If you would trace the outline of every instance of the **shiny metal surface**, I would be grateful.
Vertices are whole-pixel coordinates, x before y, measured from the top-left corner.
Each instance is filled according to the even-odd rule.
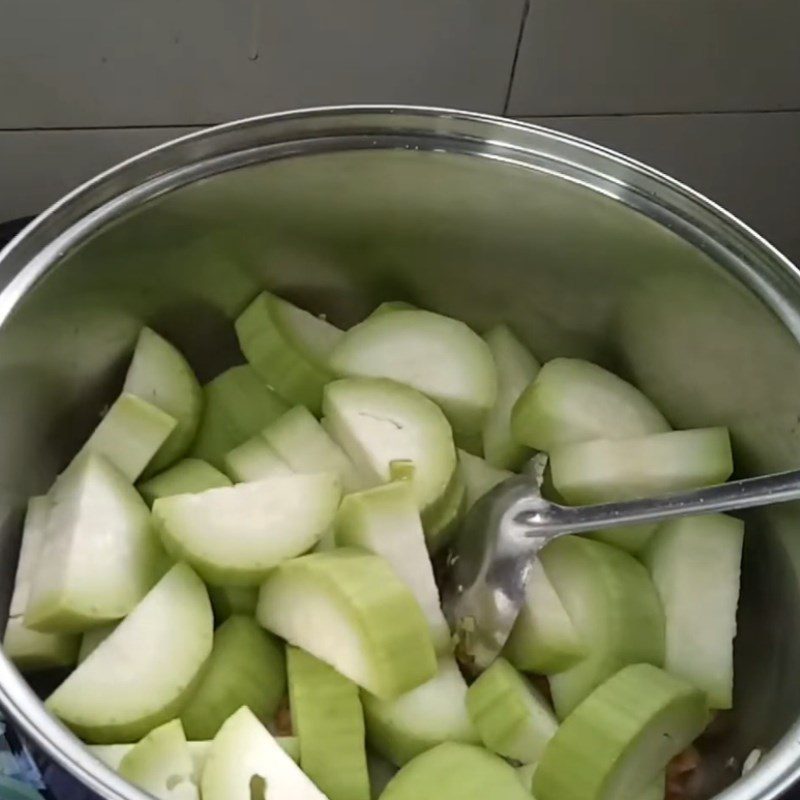
[[[459,659],[477,670],[486,669],[502,650],[524,602],[525,586],[532,562],[547,543],[560,536],[661,521],[676,517],[741,510],[787,502],[800,499],[800,469],[770,475],[741,479],[700,489],[632,500],[584,506],[564,506],[541,497],[540,485],[527,476],[516,476],[501,483],[480,499],[470,511],[448,554],[450,577],[441,596],[450,625],[459,642]]]
[[[180,345],[204,379],[239,358],[229,321],[265,285],[340,324],[351,324],[382,299],[404,299],[462,318],[481,330],[501,320],[510,323],[541,360],[558,355],[588,356],[632,379],[657,402],[675,427],[727,424],[732,431],[737,467],[743,476],[800,467],[800,283],[796,270],[765,242],[712,203],[656,172],[596,146],[539,128],[461,112],[400,108],[347,108],[310,111],[247,120],[186,137],[126,163],[81,188],[45,213],[0,254],[0,362],[0,614],[8,603],[18,545],[20,512],[28,495],[46,487],[116,393],[139,325],[149,323]],[[744,581],[736,655],[735,711],[717,737],[705,742],[706,766],[694,787],[701,798],[727,785],[726,800],[776,797],[800,773],[800,541],[796,503],[749,515]],[[33,690],[4,658],[0,657],[0,704],[39,746],[104,798],[119,800],[144,797],[94,761],[75,738],[47,715]],[[758,768],[734,784],[742,760],[754,746],[771,751]]]

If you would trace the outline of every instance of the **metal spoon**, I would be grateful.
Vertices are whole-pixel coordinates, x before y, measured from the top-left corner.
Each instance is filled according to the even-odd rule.
[[[498,485],[474,505],[448,555],[448,578],[443,590],[443,602],[445,613],[456,635],[459,660],[478,671],[485,669],[502,650],[524,601],[526,579],[537,553],[549,542],[562,535],[665,520],[669,518],[748,508],[800,499],[800,469],[651,498],[586,506],[569,507],[548,501],[541,496],[540,489],[546,458],[538,455],[531,463],[533,474],[515,476]]]

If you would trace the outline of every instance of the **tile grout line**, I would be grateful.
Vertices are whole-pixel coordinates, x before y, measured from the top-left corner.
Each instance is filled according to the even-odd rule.
[[[512,61],[510,73],[503,105],[502,115],[507,116],[519,58],[525,30],[529,16],[531,0],[524,0],[515,49]]]
[[[550,113],[541,113],[531,112],[504,114],[510,118],[517,119],[566,119],[647,117],[660,118],[702,116],[765,115],[782,114],[796,114],[800,112],[800,107],[790,107],[786,108],[729,109],[721,110],[692,110],[636,112],[632,111],[619,112],[603,111],[594,112]]]

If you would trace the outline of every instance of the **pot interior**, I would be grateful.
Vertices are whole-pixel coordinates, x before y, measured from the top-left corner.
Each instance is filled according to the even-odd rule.
[[[43,491],[76,450],[118,389],[139,327],[147,323],[175,342],[187,355],[203,380],[241,359],[230,321],[265,286],[343,326],[356,322],[380,301],[400,299],[464,319],[480,331],[502,320],[511,324],[541,361],[561,354],[590,358],[634,381],[657,403],[675,427],[727,424],[732,432],[739,475],[800,466],[800,348],[793,332],[799,303],[794,277],[780,259],[679,195],[655,197],[658,179],[637,188],[629,178],[637,171],[595,154],[591,165],[578,144],[556,154],[552,140],[539,151],[499,153],[498,147],[445,137],[379,139],[366,134],[356,139],[339,136],[289,151],[258,150],[168,185],[164,183],[120,212],[106,210],[59,254],[19,301],[0,332],[0,474],[3,526],[0,536],[0,616],[7,611],[18,545],[20,513],[28,496]],[[798,507],[788,506],[749,516],[736,653],[735,710],[720,716],[702,745],[707,759],[693,791],[704,798],[738,779],[743,760],[753,748],[771,749],[793,725],[800,709],[800,621]],[[61,232],[44,230],[42,243]]]

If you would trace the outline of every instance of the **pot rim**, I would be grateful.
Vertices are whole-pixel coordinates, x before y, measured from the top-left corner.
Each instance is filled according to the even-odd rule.
[[[38,215],[0,253],[0,282],[7,281],[0,294],[0,328],[29,291],[61,259],[109,221],[159,195],[212,174],[281,157],[351,148],[357,138],[360,148],[384,149],[410,146],[407,142],[419,140],[421,148],[452,152],[498,160],[550,174],[581,185],[639,211],[699,247],[748,285],[800,341],[800,272],[784,255],[738,218],[698,192],[659,171],[608,148],[545,127],[491,115],[445,108],[405,105],[346,105],[316,107],[249,117],[200,130],[169,141],[126,160],[83,183]],[[80,741],[50,714],[0,648],[0,706],[19,728],[54,761],[105,800],[148,800],[149,796],[126,782],[90,754]],[[717,796],[721,800],[773,800],[800,777],[800,720],[794,724],[757,767]],[[326,143],[328,148],[314,150],[312,142]]]

